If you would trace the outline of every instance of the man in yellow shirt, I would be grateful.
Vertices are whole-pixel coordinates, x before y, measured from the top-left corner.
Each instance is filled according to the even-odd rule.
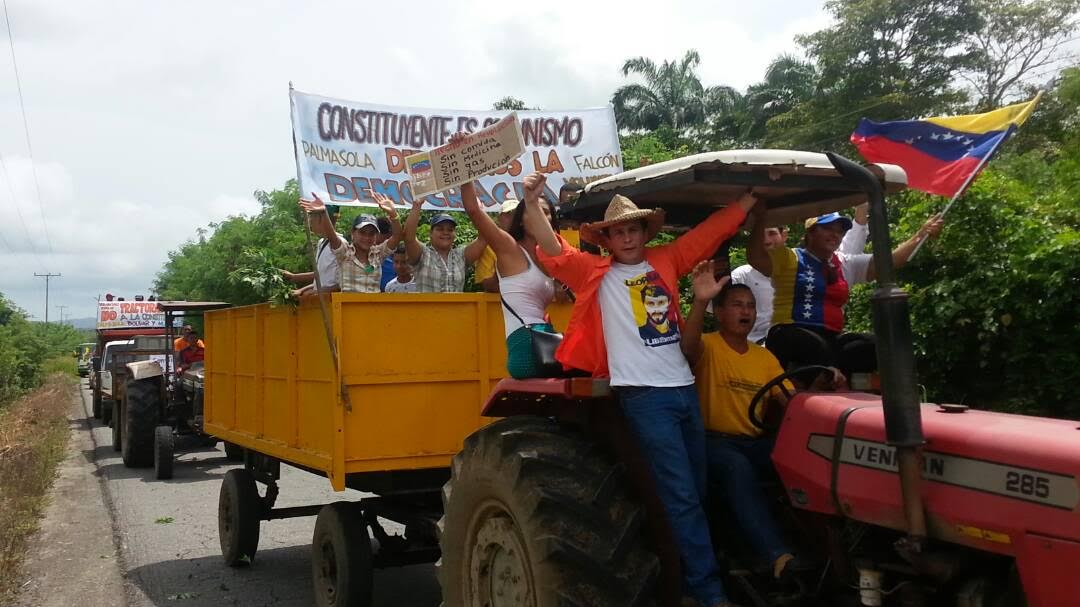
[[[769,501],[760,488],[759,478],[772,473],[770,454],[774,443],[750,422],[748,411],[750,401],[763,384],[784,373],[779,363],[769,351],[747,340],[756,320],[756,305],[753,293],[747,285],[729,283],[730,276],[716,279],[714,261],[706,261],[698,265],[693,272],[694,300],[683,332],[682,349],[694,371],[706,432],[709,483],[720,489],[745,538],[760,556],[772,564],[774,576],[780,577],[794,557],[770,511]],[[706,308],[711,301],[718,331],[702,335]],[[786,405],[781,391],[777,388],[769,397]]]

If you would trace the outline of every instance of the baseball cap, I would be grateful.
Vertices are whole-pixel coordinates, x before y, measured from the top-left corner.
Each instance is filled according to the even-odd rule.
[[[519,201],[516,199],[507,199],[501,204],[499,212],[501,214],[513,212],[517,207],[519,205]]]
[[[355,217],[352,225],[352,229],[361,229],[367,226],[375,227],[378,230],[377,222],[374,216],[361,214]]]
[[[834,212],[814,218],[810,218],[806,220],[805,225],[806,230],[818,225],[825,225],[840,221],[844,232],[852,228],[852,221],[848,218],[836,212]]]
[[[433,217],[430,221],[430,226],[434,227],[437,224],[449,221],[456,226],[458,224],[451,215],[447,214],[438,214]]]

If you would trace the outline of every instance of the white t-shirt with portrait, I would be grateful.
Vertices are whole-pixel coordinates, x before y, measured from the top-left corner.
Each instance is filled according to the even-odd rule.
[[[613,262],[603,279],[598,293],[610,375],[610,385],[615,386],[679,387],[694,384],[694,376],[680,348],[681,336],[676,318],[674,297],[662,283],[658,274],[647,261],[632,266]]]

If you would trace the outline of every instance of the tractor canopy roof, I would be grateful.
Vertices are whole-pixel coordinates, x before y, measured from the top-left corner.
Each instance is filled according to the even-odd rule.
[[[675,227],[693,226],[717,209],[736,199],[749,188],[766,204],[768,225],[781,225],[858,205],[866,201],[866,194],[858,184],[840,174],[833,166],[825,154],[783,150],[729,150],[688,156],[627,171],[588,184],[577,200],[560,210],[561,217],[584,222],[600,220],[611,198],[616,194],[624,195],[643,208],[663,208],[666,212],[666,224]],[[868,167],[881,181],[886,194],[901,191],[907,187],[906,173],[899,166],[885,164],[873,164]]]
[[[174,314],[178,312],[193,312],[200,313],[208,311],[230,307],[231,304],[224,302],[209,302],[187,301],[157,301],[158,307],[163,311],[169,312]]]

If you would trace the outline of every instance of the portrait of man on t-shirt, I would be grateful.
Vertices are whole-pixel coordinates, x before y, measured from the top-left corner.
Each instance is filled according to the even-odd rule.
[[[670,306],[673,298],[664,287],[658,283],[658,277],[649,273],[644,276],[638,289],[631,287],[631,291],[638,290],[640,294],[641,313],[637,315],[639,334],[646,346],[653,347],[676,343],[680,340],[678,325],[670,316]]]

